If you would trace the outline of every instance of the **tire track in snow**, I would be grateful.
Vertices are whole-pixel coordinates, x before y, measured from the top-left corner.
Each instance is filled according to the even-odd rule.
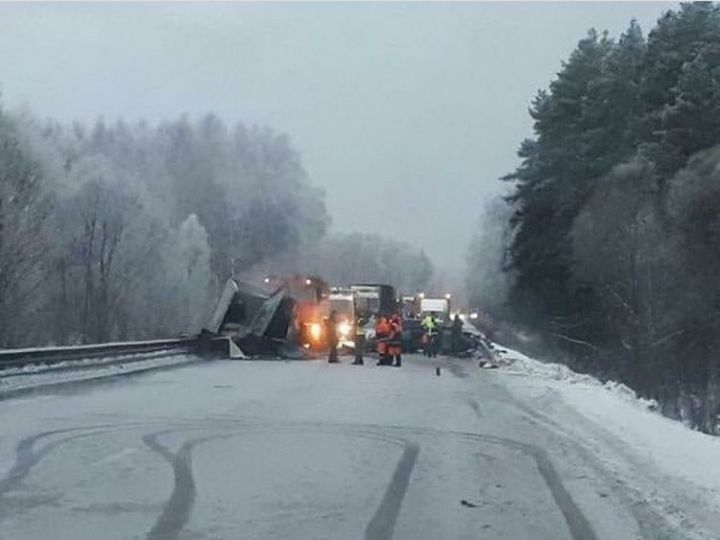
[[[482,418],[484,415],[478,403],[475,399],[471,398],[469,399],[468,400],[468,405],[471,407],[478,417]]]
[[[596,540],[596,535],[588,521],[565,487],[561,478],[545,450],[538,446],[503,437],[466,432],[440,430],[429,428],[408,427],[387,425],[388,426],[365,424],[365,429],[373,427],[382,431],[399,434],[404,433],[417,435],[438,434],[495,444],[519,450],[534,460],[537,468],[553,499],[564,518],[571,537],[575,540]],[[365,540],[386,539],[392,538],[392,529],[385,529],[386,535],[369,536],[370,525],[367,526]],[[394,483],[395,475],[386,493],[386,498]],[[405,482],[405,489],[409,479],[410,467]],[[383,505],[381,505],[371,523],[373,523]],[[398,503],[395,517],[399,510]],[[403,461],[402,457],[398,469]]]
[[[5,519],[8,508],[2,502],[3,496],[17,487],[22,481],[41,460],[62,444],[83,437],[91,436],[99,433],[100,431],[76,434],[50,442],[38,450],[35,449],[37,443],[54,435],[78,431],[85,428],[69,428],[47,431],[23,438],[16,445],[16,456],[14,464],[0,480],[0,520]]]
[[[266,430],[283,426],[289,429],[305,429],[309,427],[328,432],[338,431],[374,433],[393,438],[407,436],[439,435],[499,445],[519,450],[534,461],[538,471],[563,517],[571,537],[575,540],[595,540],[597,537],[589,522],[565,487],[560,476],[546,451],[540,446],[508,438],[477,433],[393,425],[352,423],[302,422],[295,421],[291,423],[277,422],[262,427]],[[366,529],[365,536],[366,540],[392,538],[392,533],[416,458],[419,451],[419,445],[402,440],[405,444],[405,452],[399,462],[392,480],[378,509]],[[409,452],[413,455],[409,470],[406,462],[409,445],[415,445],[416,449]],[[394,510],[386,512],[383,508],[387,503]],[[404,486],[401,493],[397,490],[397,486]],[[377,525],[378,521],[384,524],[384,528]]]
[[[394,474],[382,500],[373,517],[366,527],[365,540],[388,540],[392,538],[396,521],[408,486],[410,477],[419,453],[419,444],[411,442],[406,442],[404,451],[396,467]]]
[[[183,443],[176,454],[157,441],[159,436],[177,431],[175,430],[164,430],[157,432],[143,435],[142,440],[151,450],[157,453],[170,464],[173,470],[174,486],[161,514],[146,536],[147,540],[173,540],[179,537],[189,519],[193,509],[197,493],[192,468],[192,452],[195,447],[210,440],[225,439],[237,436],[241,433],[226,433],[192,439]],[[366,538],[378,539],[391,538],[395,522],[419,448],[417,444],[376,432],[359,433],[353,428],[349,434],[395,444],[403,445],[405,449],[381,504],[376,513],[379,525],[390,532],[389,536],[366,536]],[[276,428],[272,426],[252,426],[262,431]],[[236,420],[229,423],[235,427],[245,424]],[[337,432],[337,425],[330,432]],[[298,424],[290,424],[290,428]],[[382,508],[387,505],[387,510]]]
[[[573,540],[595,540],[596,536],[587,519],[577,505],[563,483],[547,452],[539,446],[499,437],[491,437],[501,444],[518,448],[534,459],[538,470],[549,490],[567,525]],[[477,402],[471,399],[471,405],[475,404],[473,408],[479,417],[482,416]],[[490,437],[477,434],[477,437],[485,439]]]
[[[172,467],[174,479],[173,490],[170,497],[167,501],[161,514],[147,535],[147,539],[175,539],[187,522],[191,511],[194,505],[196,490],[192,472],[191,451],[192,447],[203,439],[194,439],[184,443],[175,455],[169,449],[158,442],[157,438],[163,432],[143,435],[142,440],[150,449],[163,457]]]
[[[610,471],[599,462],[597,456],[587,447],[579,443],[574,435],[563,426],[551,418],[525,404],[502,386],[493,383],[494,388],[504,393],[507,399],[522,412],[526,414],[525,420],[564,438],[580,456],[584,458],[585,465],[589,467],[606,482],[611,492],[629,508],[641,532],[642,538],[650,540],[662,539],[666,540],[670,539],[674,540],[696,538],[686,535],[687,531],[677,527],[668,520],[667,513],[654,508],[647,500],[646,493],[640,488],[635,489],[627,484],[623,478]],[[595,425],[594,432],[603,436],[604,442],[613,448],[637,469],[643,472],[645,464],[637,462],[627,451],[623,451],[622,444],[612,435],[607,432],[600,426]],[[579,413],[575,413],[581,422],[587,422]]]
[[[37,434],[21,439],[16,446],[16,456],[15,463],[0,481],[0,496],[14,488],[21,481],[27,476],[33,467],[52,451],[61,445],[72,440],[96,434],[100,432],[96,431],[89,433],[81,433],[48,443],[39,450],[35,450],[36,443],[51,436],[76,431],[84,428],[72,428],[70,429],[64,429],[48,431]]]
[[[158,437],[163,434],[171,433],[173,431],[164,431],[143,435],[142,440],[150,449],[164,458],[172,467],[174,479],[173,490],[160,515],[146,537],[149,540],[171,540],[177,538],[188,521],[195,503],[196,491],[192,468],[192,451],[195,446],[214,439],[228,438],[238,435],[235,433],[210,436],[192,439],[183,443],[177,453],[173,453],[168,448],[157,441]]]
[[[556,504],[562,513],[567,525],[574,540],[595,540],[596,536],[588,521],[582,512],[578,507],[565,487],[558,473],[546,452],[540,448],[533,445],[525,445],[528,447],[527,451],[535,460],[538,470],[543,478],[551,493]]]

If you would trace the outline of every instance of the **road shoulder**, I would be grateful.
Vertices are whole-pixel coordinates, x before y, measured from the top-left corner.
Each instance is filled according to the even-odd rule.
[[[533,370],[526,372],[511,368],[492,372],[495,383],[506,389],[531,418],[572,441],[602,466],[627,496],[642,530],[648,531],[658,527],[670,538],[682,537],[691,538],[717,538],[720,530],[720,473],[715,463],[720,451],[720,440],[691,430],[648,409],[649,403],[588,377],[547,376],[553,371]]]

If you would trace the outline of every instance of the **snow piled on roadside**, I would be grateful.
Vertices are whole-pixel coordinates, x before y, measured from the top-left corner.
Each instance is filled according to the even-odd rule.
[[[633,390],[623,384],[611,381],[604,383],[590,376],[578,374],[563,365],[540,362],[518,352],[506,348],[505,358],[511,363],[501,372],[525,376],[508,378],[509,389],[520,399],[529,400],[535,406],[543,407],[542,402],[548,398],[548,389],[571,409],[590,421],[584,433],[578,432],[578,440],[590,441],[602,435],[592,425],[598,426],[619,439],[627,449],[640,458],[641,463],[653,464],[668,477],[678,479],[678,485],[673,485],[673,489],[681,489],[680,482],[688,482],[702,490],[698,500],[720,505],[720,468],[716,465],[720,452],[720,437],[714,437],[691,429],[679,421],[665,417],[658,412],[656,402],[638,398]],[[570,429],[579,428],[569,419],[563,420],[561,410],[552,409],[552,414],[555,419]]]
[[[70,361],[55,365],[56,369],[49,369],[36,366],[24,366],[19,374],[16,370],[11,376],[2,377],[4,372],[0,372],[0,399],[16,394],[21,391],[60,384],[101,379],[167,367],[193,363],[198,361],[198,356],[187,354],[178,354],[171,356],[147,357],[140,360],[130,360],[125,363],[119,362],[117,358],[98,363],[90,363],[86,360],[80,361]]]
[[[507,352],[501,354],[502,358],[510,363],[510,368],[505,371],[518,375],[527,375],[559,381],[565,381],[571,384],[577,384],[603,388],[605,390],[628,402],[636,405],[643,409],[656,410],[659,406],[655,400],[641,398],[627,385],[614,381],[608,381],[604,383],[590,375],[575,372],[565,365],[556,363],[544,362],[539,361],[514,350],[496,345],[496,347]]]
[[[30,375],[44,373],[58,372],[75,369],[94,369],[117,364],[122,365],[165,357],[168,357],[168,351],[155,351],[148,353],[127,353],[120,355],[110,355],[102,357],[94,357],[66,360],[60,362],[49,364],[44,364],[39,361],[19,367],[10,367],[0,371],[0,380],[6,377],[10,377]],[[177,354],[182,354],[179,348]]]
[[[720,439],[691,429],[680,422],[663,416],[659,413],[648,410],[641,410],[626,399],[618,399],[622,394],[605,392],[603,388],[582,387],[567,385],[561,391],[563,401],[584,416],[609,431],[622,440],[645,462],[654,462],[668,473],[682,478],[713,492],[716,501],[720,502],[720,469],[717,465],[717,460],[720,455]]]

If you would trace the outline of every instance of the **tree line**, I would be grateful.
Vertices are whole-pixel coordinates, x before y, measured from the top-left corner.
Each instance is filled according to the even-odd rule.
[[[537,92],[529,111],[534,123],[534,137],[523,141],[519,150],[520,166],[504,178],[512,187],[499,255],[492,261],[508,282],[508,294],[494,306],[516,322],[538,331],[549,348],[564,353],[575,368],[624,381],[642,395],[658,399],[667,415],[684,418],[702,430],[715,432],[720,405],[720,8],[714,3],[690,3],[664,13],[646,38],[635,20],[617,40],[592,30],[580,41],[548,88]],[[471,246],[469,275],[484,274],[475,262],[488,244],[481,237]],[[468,279],[473,292],[482,299],[484,288]]]
[[[286,271],[303,270],[309,263],[299,255],[319,251],[328,262],[335,259],[344,243],[326,235],[330,223],[322,190],[313,186],[287,136],[263,127],[249,127],[240,122],[230,127],[212,113],[195,121],[185,116],[158,124],[97,121],[91,125],[39,121],[30,113],[0,109],[0,348],[52,344],[68,344],[163,337],[196,332],[203,326],[225,280],[283,260]],[[389,249],[385,239],[364,243],[365,255],[358,264]],[[329,279],[341,277],[343,270],[337,269]]]

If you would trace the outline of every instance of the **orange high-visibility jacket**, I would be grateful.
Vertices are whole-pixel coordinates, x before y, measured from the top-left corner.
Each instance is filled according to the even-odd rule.
[[[402,322],[398,317],[390,322],[390,340],[388,353],[394,356],[402,354],[402,333],[403,329]]]
[[[376,333],[377,345],[377,349],[378,353],[383,354],[387,353],[387,340],[389,336],[391,329],[390,325],[385,317],[380,317],[377,322],[375,327]]]

